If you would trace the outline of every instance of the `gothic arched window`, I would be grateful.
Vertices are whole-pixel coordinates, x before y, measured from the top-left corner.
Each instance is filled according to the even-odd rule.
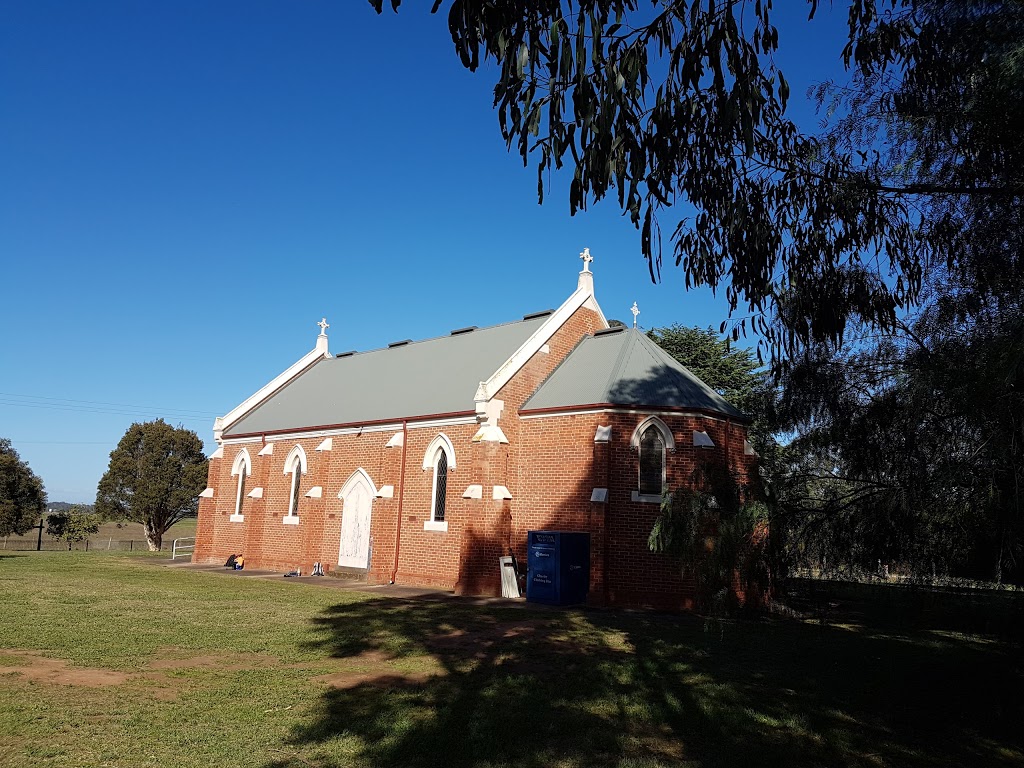
[[[652,423],[641,433],[639,443],[639,493],[643,495],[662,495],[665,477],[665,442],[660,429]]]
[[[435,454],[433,465],[433,477],[432,500],[431,520],[435,522],[445,522],[445,516],[448,473],[448,456],[443,446],[438,448]]]
[[[300,489],[302,470],[302,463],[300,458],[297,454],[292,461],[290,472],[292,475],[289,502],[288,516],[297,516],[300,496]]]

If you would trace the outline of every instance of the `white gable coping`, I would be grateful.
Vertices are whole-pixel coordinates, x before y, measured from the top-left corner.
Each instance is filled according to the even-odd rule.
[[[596,301],[593,288],[593,281],[581,279],[578,289],[557,309],[538,328],[488,380],[480,383],[475,400],[480,401],[489,400],[539,351],[579,308],[586,306],[596,312],[605,328],[609,327],[607,320]]]
[[[214,424],[214,438],[219,441],[225,430],[266,400],[307,369],[320,360],[330,357],[325,337],[318,337],[317,346],[262,388],[224,416],[216,418]]]

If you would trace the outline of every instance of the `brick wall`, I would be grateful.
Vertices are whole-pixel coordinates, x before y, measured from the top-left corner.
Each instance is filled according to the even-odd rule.
[[[505,402],[499,423],[510,444],[474,442],[475,422],[425,428],[409,424],[404,447],[385,448],[394,430],[332,436],[331,451],[315,451],[323,437],[275,442],[273,455],[257,456],[261,443],[246,443],[254,469],[246,488],[263,487],[263,499],[244,499],[242,522],[234,522],[236,478],[229,473],[241,445],[226,445],[223,458],[211,461],[209,485],[215,489],[214,499],[201,499],[194,561],[223,562],[231,553],[243,553],[249,566],[274,570],[308,569],[319,560],[328,571],[337,568],[344,503],[337,493],[359,467],[365,470],[377,488],[394,485],[395,496],[373,500],[368,580],[434,586],[474,594],[500,594],[499,557],[511,551],[524,563],[527,530],[544,529],[590,531],[592,540],[591,593],[596,601],[688,607],[694,586],[682,576],[681,564],[671,557],[650,552],[646,543],[660,505],[631,500],[637,486],[638,456],[629,446],[630,437],[647,414],[606,413],[572,414],[522,419],[518,409],[584,336],[604,326],[596,312],[582,307],[549,339],[547,352],[537,352],[495,396]],[[667,480],[670,488],[689,482],[695,468],[712,461],[726,462],[743,476],[753,464],[743,454],[744,426],[694,415],[661,414],[674,436],[678,449],[667,456]],[[428,446],[441,431],[452,441],[456,466],[450,467],[446,508],[447,532],[423,529],[430,517],[434,473],[422,468]],[[286,525],[291,476],[285,473],[285,461],[294,445],[302,445],[309,465],[302,479],[298,525]],[[694,429],[707,431],[717,446],[713,449],[694,449],[691,434]],[[612,425],[611,443],[594,443],[597,426]],[[590,502],[594,487],[609,488],[607,504]],[[482,487],[482,499],[463,499],[463,492],[473,483]],[[495,485],[509,488],[512,500],[491,498]],[[322,499],[306,498],[304,494],[316,484],[323,488]],[[473,407],[472,393],[467,393],[466,411]],[[405,483],[401,482],[403,449],[405,456]]]

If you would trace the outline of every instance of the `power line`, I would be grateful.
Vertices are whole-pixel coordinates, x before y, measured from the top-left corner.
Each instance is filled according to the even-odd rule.
[[[164,415],[173,420],[205,423],[210,420],[210,416],[191,416],[183,414],[162,414],[158,409],[129,411],[106,408],[98,408],[82,406],[39,403],[15,402],[0,400],[0,406],[25,407],[41,409],[66,411],[91,414],[118,415],[143,418],[156,415],[157,416]]]
[[[46,441],[24,440],[20,440],[16,438],[8,438],[12,443],[25,444],[48,445],[111,445],[113,441]]]
[[[173,412],[198,416],[218,416],[218,413],[192,409],[173,408],[100,401],[81,400],[66,398],[58,398],[42,396],[0,392],[0,397],[17,398],[32,401],[48,401],[52,402],[98,406],[109,406],[154,412]]]

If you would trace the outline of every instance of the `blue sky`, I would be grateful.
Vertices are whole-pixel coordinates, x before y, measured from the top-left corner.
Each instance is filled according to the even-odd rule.
[[[536,173],[506,152],[491,105],[492,74],[464,71],[452,49],[443,16],[429,16],[425,2],[377,17],[364,1],[247,2],[65,2],[0,0],[0,259],[3,288],[0,310],[0,432],[43,479],[51,501],[91,501],[112,449],[131,422],[161,417],[197,431],[212,451],[212,423],[313,347],[321,315],[328,318],[333,351],[373,349],[398,339],[436,336],[466,325],[491,325],[560,304],[575,287],[583,246],[592,251],[597,295],[607,317],[628,320],[633,301],[641,307],[640,325],[719,325],[728,308],[707,291],[685,291],[680,273],[668,266],[660,284],[651,284],[636,232],[610,200],[572,218],[558,178],[544,205],[536,205]],[[811,82],[839,74],[841,13],[803,24],[804,6],[793,2],[782,25],[783,66],[798,100]],[[804,120],[814,115],[799,101],[794,108]]]

